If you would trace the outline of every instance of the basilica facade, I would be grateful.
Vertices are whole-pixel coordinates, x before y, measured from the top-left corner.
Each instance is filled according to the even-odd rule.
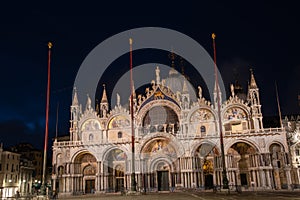
[[[189,83],[172,67],[166,79],[160,79],[159,68],[156,68],[155,79],[150,87],[146,89],[145,94],[133,94],[133,128],[131,124],[131,118],[129,106],[123,106],[120,102],[121,97],[117,94],[117,103],[111,110],[107,98],[106,91],[104,86],[101,102],[93,107],[89,98],[83,108],[78,99],[76,89],[74,89],[72,104],[70,108],[71,115],[69,136],[63,140],[56,137],[53,146],[53,172],[52,176],[54,189],[58,190],[60,195],[71,195],[91,193],[117,192],[131,189],[131,175],[133,171],[133,162],[137,190],[147,191],[167,191],[175,189],[192,188],[210,189],[216,185],[222,185],[222,151],[220,143],[220,127],[222,127],[224,145],[225,165],[229,185],[239,185],[244,191],[250,188],[261,189],[278,189],[289,188],[295,181],[299,180],[293,172],[285,130],[281,127],[277,128],[267,128],[263,126],[259,89],[256,83],[254,74],[251,70],[247,93],[243,96],[237,94],[235,86],[231,85],[231,94],[229,98],[221,101],[220,112],[221,119],[219,120],[217,101],[218,91],[216,83],[214,93],[213,103],[203,97],[200,85],[195,99],[191,99]],[[132,127],[134,132],[135,153],[132,157]]]

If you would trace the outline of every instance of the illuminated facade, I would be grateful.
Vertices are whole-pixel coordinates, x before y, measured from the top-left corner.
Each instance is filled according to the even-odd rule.
[[[22,155],[13,151],[9,151],[3,150],[1,144],[0,151],[0,198],[8,198],[15,197],[18,192],[20,196],[26,196],[32,194],[32,176],[34,169],[34,167],[31,160],[25,158],[21,156]]]
[[[293,182],[297,185],[295,186],[299,186],[300,182],[299,183],[300,177],[300,116],[298,115],[297,117],[291,116],[290,118],[286,117],[283,121],[283,125],[286,129],[287,133],[287,140],[289,148],[292,166],[292,176]]]
[[[218,119],[216,103],[212,103],[203,97],[201,87],[198,87],[198,93],[194,100],[190,95],[190,85],[175,69],[171,68],[168,78],[160,80],[159,68],[156,68],[156,79],[143,95],[134,95],[135,165],[136,181],[138,190],[154,191],[167,191],[172,189],[189,188],[198,188],[209,189],[216,185],[222,185],[222,167]],[[89,96],[84,110],[78,101],[76,90],[74,90],[73,99],[71,107],[70,136],[68,140],[63,141],[55,140],[53,146],[53,188],[59,190],[60,195],[67,195],[87,193],[112,192],[130,189],[131,161],[131,119],[128,107],[120,105],[120,98],[118,94],[116,106],[110,111],[106,92],[104,87],[101,102],[93,109]],[[224,141],[224,147],[227,175],[230,185],[240,185],[244,191],[253,186],[257,189],[275,189],[288,188],[292,184],[291,169],[286,133],[282,128],[263,128],[259,89],[256,83],[253,72],[251,72],[247,95],[243,98],[234,92],[236,88],[231,85],[231,95],[227,100],[222,101],[221,112]],[[217,95],[215,88],[214,101]]]
[[[1,154],[1,162],[0,177],[2,193],[1,196],[2,198],[13,197],[19,189],[19,170],[20,154],[4,150]]]

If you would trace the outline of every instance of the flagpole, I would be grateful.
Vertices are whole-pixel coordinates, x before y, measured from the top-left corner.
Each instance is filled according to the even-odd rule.
[[[282,119],[280,105],[278,92],[277,83],[275,80],[275,85],[276,95],[277,103],[279,115],[280,123],[281,129],[283,126]]]
[[[59,106],[59,101],[57,104],[56,117],[56,131],[55,138],[57,138],[58,134],[58,120]]]
[[[212,33],[213,44],[214,56],[214,63],[215,81],[216,85],[217,101],[218,114],[219,122],[220,138],[220,142],[222,161],[222,165],[223,169],[222,173],[223,181],[223,189],[228,189],[228,180],[226,171],[225,154],[224,150],[223,131],[221,115],[221,109],[220,100],[219,87],[217,70],[216,57],[216,49],[215,40],[216,36],[215,33]]]
[[[130,98],[130,105],[131,123],[131,129],[132,141],[131,139],[132,145],[132,166],[131,183],[131,191],[134,192],[136,191],[136,187],[135,172],[135,141],[134,124],[133,107],[133,96],[134,92],[133,89],[133,81],[132,64],[132,38],[129,39],[130,49],[130,89],[131,93]]]
[[[48,42],[48,69],[47,84],[47,88],[46,105],[46,119],[45,132],[44,149],[43,165],[42,182],[42,194],[46,195],[46,171],[47,157],[48,139],[48,133],[49,111],[50,93],[50,69],[51,53],[52,43],[50,42]]]

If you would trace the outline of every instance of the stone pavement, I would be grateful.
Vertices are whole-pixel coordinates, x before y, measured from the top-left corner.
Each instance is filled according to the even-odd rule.
[[[134,195],[109,194],[89,195],[73,196],[75,197],[64,198],[62,199],[77,200],[81,199],[90,200],[94,200],[98,199],[107,200],[198,200],[220,200],[218,199],[225,200],[265,200],[269,199],[276,200],[286,200],[284,199],[293,200],[300,200],[300,191],[287,191],[253,192],[242,192],[241,194],[235,193],[228,194],[227,192],[219,192],[215,193],[211,192],[203,192],[192,191],[188,192],[184,192],[164,193],[153,193]]]

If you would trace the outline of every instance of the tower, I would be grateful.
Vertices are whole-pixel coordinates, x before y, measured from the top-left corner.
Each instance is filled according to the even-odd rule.
[[[248,101],[250,108],[251,106],[252,124],[252,128],[256,131],[263,129],[262,115],[261,111],[261,107],[259,95],[259,89],[257,86],[254,75],[253,70],[250,70],[251,73],[250,80],[248,87]]]
[[[75,87],[74,86],[73,93],[73,97],[72,104],[70,110],[71,114],[71,118],[70,123],[71,123],[70,128],[70,136],[71,140],[76,141],[79,139],[78,136],[77,131],[78,133],[78,122],[80,118],[81,112],[80,106],[78,100],[77,91]]]
[[[105,84],[103,84],[103,93],[102,98],[100,104],[100,112],[99,114],[100,118],[105,118],[107,117],[108,109],[108,105],[109,107],[108,103],[106,91],[105,86]]]

